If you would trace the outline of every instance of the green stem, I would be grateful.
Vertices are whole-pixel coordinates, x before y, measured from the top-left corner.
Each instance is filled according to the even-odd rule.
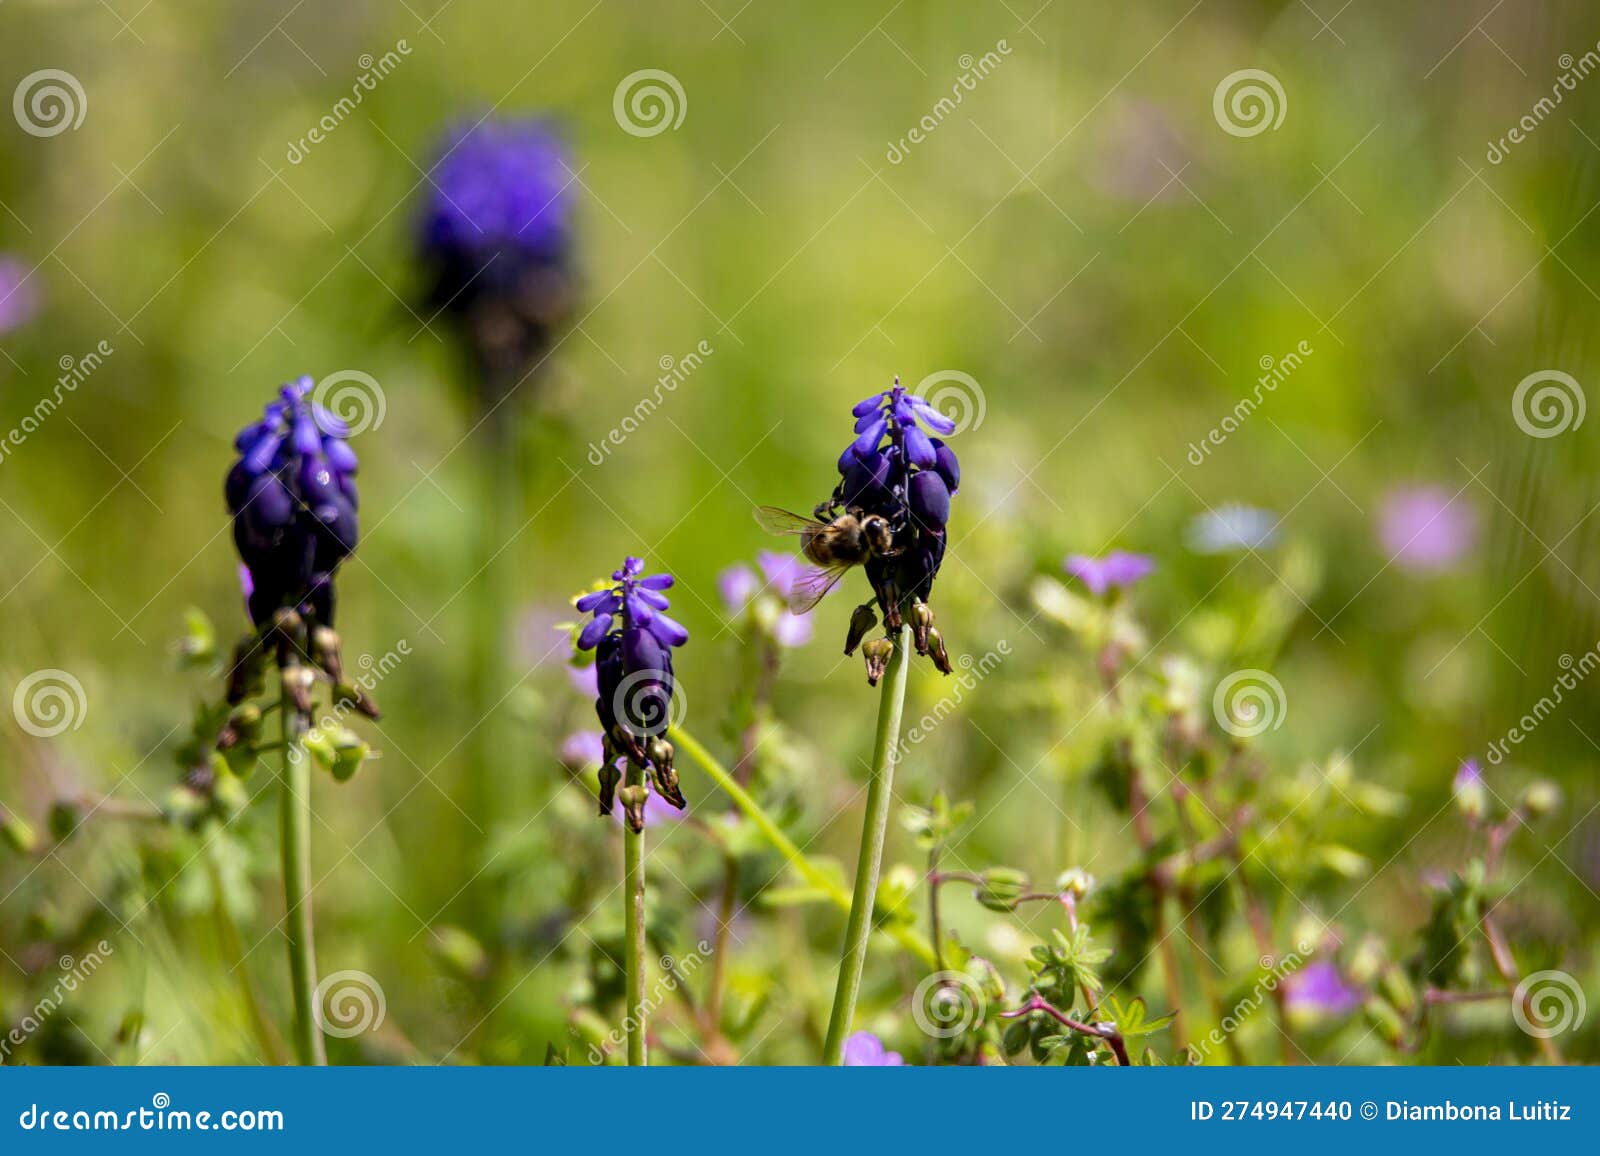
[[[854,890],[824,1054],[824,1062],[835,1067],[843,1063],[845,1040],[852,1026],[866,958],[892,796],[892,781],[909,668],[908,655],[911,645],[911,628],[905,624],[900,630],[883,681],[872,765],[869,773],[867,801]]]
[[[501,706],[510,682],[507,639],[512,628],[515,598],[515,567],[511,543],[519,528],[521,490],[517,438],[510,403],[483,418],[475,431],[477,468],[476,537],[473,560],[476,569],[471,597],[469,700],[473,716],[462,796],[463,809],[480,837],[490,823],[495,786],[491,777],[506,747]],[[483,888],[466,888],[464,922],[481,933],[490,915],[482,909]],[[473,875],[479,865],[467,860],[463,877]],[[480,846],[483,839],[473,839],[468,847]]]
[[[283,751],[281,793],[281,856],[286,909],[285,919],[295,1012],[293,1039],[300,1064],[321,1066],[327,1064],[323,1038],[314,1008],[317,979],[315,959],[310,850],[311,824],[311,761],[302,744],[310,720],[303,712],[287,707],[283,713]]]
[[[646,1036],[647,1028],[644,1000],[646,944],[644,836],[624,824],[624,885],[626,908],[625,969],[628,1034],[627,1056],[629,1066],[647,1066]],[[627,778],[629,785],[642,785],[642,773],[630,766]]]
[[[707,750],[688,731],[674,727],[669,736],[676,749],[688,755],[733,802],[769,843],[807,884],[822,894],[840,910],[848,912],[852,906],[852,897],[829,875],[808,858],[761,806]],[[929,967],[935,966],[934,950],[913,928],[900,924],[890,924],[884,931],[907,951]]]

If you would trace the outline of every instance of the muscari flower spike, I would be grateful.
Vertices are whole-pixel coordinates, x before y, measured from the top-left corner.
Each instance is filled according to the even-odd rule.
[[[917,653],[931,657],[941,673],[951,673],[948,656],[927,601],[945,554],[951,499],[960,486],[960,462],[939,435],[951,436],[958,426],[923,398],[904,389],[897,375],[891,388],[862,400],[853,407],[855,438],[837,462],[841,480],[829,500],[817,508],[818,517],[832,518],[845,511],[860,518],[875,514],[885,518],[893,532],[892,550],[871,555],[864,566],[888,631],[898,631],[905,615],[911,622]],[[893,650],[892,636],[864,645],[869,684],[877,684]],[[844,652],[850,654],[877,622],[870,602],[858,607],[853,616]]]
[[[532,118],[513,120],[487,119],[450,128],[443,138],[420,228],[420,255],[429,272],[428,305],[450,312],[461,326],[495,402],[509,390],[546,348],[551,334],[564,322],[573,307],[571,171],[564,146],[548,122]]]
[[[239,702],[251,693],[267,637],[276,634],[280,667],[298,666],[301,655],[312,659],[361,712],[377,718],[377,710],[362,692],[344,684],[338,637],[333,630],[335,603],[334,577],[340,564],[354,550],[358,538],[356,473],[358,465],[344,422],[312,400],[313,379],[303,376],[281,387],[278,398],[266,406],[261,420],[243,428],[234,442],[239,456],[225,479],[225,498],[232,518],[234,540],[243,565],[241,575],[248,613],[257,633],[240,644],[230,676],[229,702]],[[309,696],[309,682],[291,679],[297,698]]]
[[[595,706],[605,739],[600,773],[599,815],[611,814],[622,775],[617,764],[625,758],[633,766],[647,770],[656,794],[681,811],[686,805],[673,764],[674,750],[667,738],[674,685],[672,650],[688,641],[688,630],[664,613],[670,606],[664,592],[675,583],[670,573],[642,575],[643,562],[631,556],[611,577],[613,584],[577,598],[576,608],[592,617],[579,632],[575,643],[580,650],[594,650],[598,690]],[[622,792],[626,820],[636,833],[644,828],[645,792],[630,794],[637,788],[625,787]]]

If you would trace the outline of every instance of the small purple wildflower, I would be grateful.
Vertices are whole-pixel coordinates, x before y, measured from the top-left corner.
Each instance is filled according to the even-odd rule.
[[[1335,1018],[1345,1016],[1360,1006],[1360,994],[1346,983],[1333,962],[1317,959],[1283,981],[1285,1005],[1290,1012],[1304,1015]]]
[[[596,711],[602,725],[604,746],[600,777],[599,814],[609,816],[622,775],[616,764],[625,757],[632,766],[648,769],[655,792],[679,810],[687,805],[678,786],[671,743],[666,740],[675,683],[671,651],[689,640],[687,630],[664,613],[670,605],[664,592],[675,583],[670,573],[642,576],[643,562],[631,556],[612,576],[613,585],[583,595],[574,602],[579,611],[593,616],[576,636],[578,650],[596,650]],[[639,787],[624,787],[622,795],[629,824],[637,833],[644,825],[644,797],[629,795]]]
[[[1460,764],[1452,780],[1452,796],[1459,810],[1470,822],[1475,823],[1483,819],[1488,809],[1488,789],[1483,777],[1480,764],[1475,758],[1468,758]]]
[[[334,573],[357,542],[356,456],[347,441],[343,422],[311,400],[312,378],[305,376],[281,387],[278,399],[266,406],[263,419],[242,429],[234,444],[240,456],[226,478],[225,493],[237,548],[250,577],[247,599],[250,616],[257,628],[267,623],[279,609],[290,608],[324,626],[333,626]]]
[[[32,279],[32,271],[26,263],[10,255],[0,254],[0,336],[12,332],[26,324],[37,314],[39,303],[38,294]]]
[[[1149,556],[1120,551],[1115,551],[1099,557],[1077,554],[1069,555],[1064,563],[1065,571],[1083,582],[1094,595],[1100,596],[1113,589],[1122,589],[1138,583],[1155,569],[1155,562]]]
[[[568,678],[575,690],[588,697],[593,697],[599,694],[598,673],[596,664],[591,663],[580,666],[569,664],[566,668]]]
[[[574,772],[600,767],[605,762],[605,748],[604,737],[599,731],[581,730],[569,734],[563,741],[560,754],[562,763]]]
[[[1478,528],[1477,513],[1469,503],[1440,486],[1400,487],[1385,497],[1379,516],[1379,535],[1383,548],[1395,565],[1412,573],[1440,573],[1451,569],[1476,545]]]
[[[811,613],[795,614],[787,605],[807,573],[806,565],[793,556],[762,550],[758,555],[759,574],[746,564],[737,564],[722,571],[718,578],[719,593],[731,614],[742,615],[756,606],[755,621],[779,646],[795,648],[808,644],[814,634]],[[772,596],[758,604],[757,600],[764,594]]]
[[[871,1032],[858,1031],[845,1040],[843,1066],[904,1066],[905,1062],[901,1054],[887,1050],[883,1042]]]
[[[507,390],[546,347],[550,335],[569,315],[573,295],[571,263],[574,176],[565,149],[551,125],[539,119],[484,119],[452,127],[443,137],[420,227],[420,251],[430,275],[429,306],[450,311],[459,321],[484,374],[497,391]]]

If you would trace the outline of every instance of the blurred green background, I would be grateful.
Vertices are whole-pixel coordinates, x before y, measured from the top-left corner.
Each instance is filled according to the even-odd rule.
[[[1460,860],[1465,839],[1446,804],[1456,764],[1503,735],[1599,637],[1594,420],[1549,438],[1526,435],[1511,412],[1517,383],[1545,369],[1591,384],[1600,293],[1600,77],[1582,76],[1496,164],[1487,153],[1600,42],[1593,5],[1335,2],[746,4],[733,0],[351,3],[10,3],[0,9],[0,77],[7,92],[39,68],[70,71],[88,101],[81,126],[46,138],[0,122],[0,251],[19,263],[38,310],[0,335],[0,427],[13,428],[99,342],[113,351],[0,466],[0,690],[54,667],[83,685],[79,724],[53,739],[0,729],[0,801],[37,824],[52,799],[85,791],[161,799],[194,701],[216,686],[173,656],[187,607],[210,615],[225,647],[244,627],[221,491],[233,437],[284,379],[358,369],[382,385],[383,423],[360,436],[363,542],[340,579],[346,659],[411,650],[379,687],[381,761],[344,787],[319,777],[315,850],[321,966],[377,975],[388,999],[385,1029],[335,1046],[337,1059],[536,1063],[593,995],[587,976],[618,932],[620,842],[556,758],[563,736],[593,720],[564,672],[566,599],[632,552],[676,574],[688,727],[732,761],[731,703],[747,673],[715,576],[769,547],[748,512],[758,502],[807,509],[831,488],[850,403],[889,383],[956,369],[979,384],[985,413],[955,441],[965,469],[935,603],[952,652],[1013,652],[900,768],[897,792],[913,801],[941,786],[977,805],[960,857],[1052,874],[1075,862],[1105,876],[1130,857],[1126,836],[1079,774],[1091,756],[1093,689],[1056,676],[1088,662],[1029,599],[1030,583],[1073,551],[1140,550],[1158,567],[1132,594],[1155,649],[1194,654],[1212,678],[1239,667],[1269,668],[1286,689],[1287,719],[1260,744],[1286,770],[1343,748],[1366,777],[1411,797],[1406,814],[1340,833],[1373,867],[1322,897],[1351,924],[1398,933],[1421,922],[1423,875]],[[527,525],[509,546],[521,602],[487,775],[491,806],[474,822],[457,803],[471,775],[475,476],[463,363],[444,319],[420,313],[413,233],[440,127],[488,112],[559,117],[581,182],[579,310],[522,416]],[[115,963],[32,1043],[35,1060],[253,1061],[257,1058],[212,930],[194,842],[91,820],[91,829],[41,861],[0,860],[0,1019],[31,1005],[72,929],[103,928]],[[1506,874],[1523,877],[1516,936],[1591,982],[1600,898],[1597,688],[1585,684],[1487,777],[1508,798],[1535,773],[1560,783],[1564,802],[1548,826],[1513,846]],[[813,643],[785,655],[773,700],[784,752],[769,788],[807,852],[852,862],[876,699],[838,645],[862,589],[822,604]],[[755,892],[782,864],[750,872],[729,966],[731,991],[762,1008],[741,1059],[797,1063],[814,1057],[844,918],[824,906],[772,911]],[[250,970],[275,1011],[285,1005],[270,775],[228,845]],[[722,863],[684,822],[661,835],[652,900],[663,950],[690,951],[714,909]],[[1440,488],[1467,527],[1442,565],[1412,568],[1380,536],[1386,500],[1414,486]],[[640,68],[670,71],[685,93],[682,125],[646,138],[623,131],[612,108],[618,82]],[[1252,136],[1224,131],[1212,99],[1225,76],[1261,68],[1281,84],[1282,123]],[[1271,511],[1277,539],[1254,550],[1199,554],[1186,537],[1192,518],[1233,502]],[[587,454],[700,341],[714,352],[598,467]],[[1263,373],[1302,343],[1311,351],[1223,444],[1189,458]],[[399,61],[297,164],[287,154],[381,56]],[[877,946],[862,1018],[892,1024],[902,963]],[[685,763],[691,818],[712,821],[724,800]],[[439,927],[467,928],[491,960],[484,966],[441,949]],[[914,720],[948,688],[919,661],[907,710]],[[935,106],[989,52],[998,61],[946,116]],[[1372,1059],[1356,1032],[1321,1058]],[[119,1054],[116,1029],[136,1006],[145,1026]],[[919,862],[898,830],[887,863]],[[975,940],[988,915],[958,904]],[[894,150],[929,115],[925,140]]]

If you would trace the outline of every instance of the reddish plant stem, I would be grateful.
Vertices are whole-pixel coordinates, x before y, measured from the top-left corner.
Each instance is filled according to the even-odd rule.
[[[1131,1066],[1125,1042],[1119,1032],[1111,1024],[1090,1024],[1076,1019],[1059,1010],[1035,992],[1025,1004],[1018,1008],[1000,1013],[1001,1018],[1014,1019],[1036,1012],[1043,1012],[1070,1029],[1086,1036],[1106,1042],[1115,1055],[1120,1066]]]

